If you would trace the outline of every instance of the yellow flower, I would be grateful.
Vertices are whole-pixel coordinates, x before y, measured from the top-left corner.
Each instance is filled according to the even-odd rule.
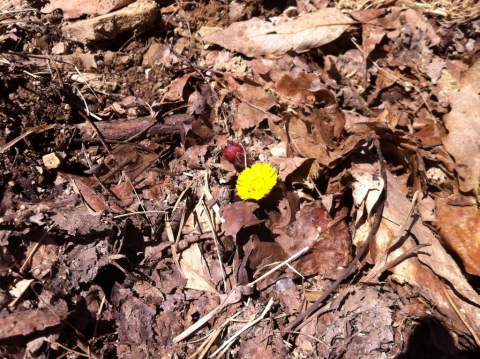
[[[256,163],[241,172],[237,180],[236,188],[239,196],[242,200],[253,199],[258,200],[264,197],[270,192],[277,182],[277,174],[275,168],[266,163]]]

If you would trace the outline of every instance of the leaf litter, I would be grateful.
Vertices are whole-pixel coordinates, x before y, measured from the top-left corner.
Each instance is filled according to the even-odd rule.
[[[41,9],[19,1],[1,6],[2,31],[0,157],[1,184],[0,221],[0,352],[6,358],[70,357],[285,358],[400,358],[477,357],[480,344],[479,245],[478,237],[479,161],[476,131],[478,120],[478,5],[437,2],[435,6],[404,1],[378,7],[356,2],[297,1],[294,8],[257,1],[158,4],[147,0],[139,0],[132,5],[85,2],[84,8],[52,0]],[[246,196],[264,180],[262,171],[237,186],[237,178],[253,168],[264,168],[276,178],[256,196]]]

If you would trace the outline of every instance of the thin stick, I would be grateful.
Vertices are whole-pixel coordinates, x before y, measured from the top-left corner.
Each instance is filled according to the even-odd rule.
[[[273,298],[271,298],[267,304],[264,310],[260,316],[256,319],[251,321],[238,331],[220,347],[209,357],[212,358],[216,356],[219,357],[224,354],[233,343],[242,333],[262,320],[268,312],[273,304]]]
[[[24,262],[19,271],[19,272],[23,274],[25,270],[25,266],[29,263],[34,254],[37,250],[39,246],[40,246],[44,239],[50,231],[54,226],[50,226],[40,239],[36,244]]]
[[[219,265],[221,270],[224,287],[224,293],[228,292],[227,291],[227,287],[225,270],[221,259],[220,247],[214,224],[210,215],[209,209],[206,205],[204,200],[202,198],[201,202],[202,204],[208,220],[212,233],[214,239],[215,247],[217,254]]]
[[[133,215],[141,214],[154,213],[166,213],[166,211],[157,211],[154,210],[150,211],[142,211],[132,212],[124,214],[114,216],[113,218],[116,219],[125,217]]]
[[[96,315],[95,322],[94,333],[92,339],[94,341],[96,337],[97,333],[98,326],[103,308],[105,302],[106,296],[104,295],[102,299],[98,310]]]
[[[110,156],[111,154],[109,147],[105,141],[104,140],[103,136],[94,123],[89,119],[87,115],[85,115],[82,111],[78,111],[79,115],[82,117],[87,121],[99,138],[101,142],[107,151]]]
[[[194,324],[188,328],[183,332],[174,338],[173,339],[173,343],[178,343],[192,334],[196,331],[206,323],[225,307],[226,305],[230,304],[230,299],[236,290],[235,286],[222,303],[206,315],[200,319]]]
[[[301,250],[276,266],[252,282],[248,283],[247,286],[253,287],[253,285],[262,280],[269,275],[274,272],[281,267],[289,262],[294,260],[299,257],[311,248],[307,247],[306,247]]]
[[[458,308],[451,297],[446,287],[445,283],[444,282],[442,288],[445,295],[450,304],[457,314],[461,320],[470,332],[474,339],[477,345],[477,347],[480,347],[480,340],[473,329],[468,322],[463,314]]]
[[[236,317],[242,313],[243,312],[236,312],[232,317],[228,319],[224,322],[216,329],[211,332],[206,338],[206,339],[198,348],[195,352],[186,359],[193,359],[198,353],[198,359],[199,359],[203,358],[215,340],[221,332],[226,325],[233,321]]]
[[[78,354],[76,355],[83,356],[89,358],[91,356],[84,353],[79,352],[69,348],[57,342],[55,342],[55,344],[71,353]]]
[[[85,339],[85,337],[76,327],[71,324],[68,320],[64,319],[57,314],[50,306],[36,291],[33,287],[32,285],[31,288],[32,290],[36,295],[52,313],[53,314],[61,321],[65,323],[73,329],[78,336],[84,339]]]
[[[367,275],[361,282],[369,282],[379,277],[378,276],[386,270],[387,262],[388,257],[394,247],[398,245],[400,240],[404,234],[407,226],[410,222],[413,213],[416,207],[419,191],[417,190],[414,194],[409,211],[402,224],[398,229],[394,237],[390,239],[386,246],[386,250],[385,251],[372,269]]]

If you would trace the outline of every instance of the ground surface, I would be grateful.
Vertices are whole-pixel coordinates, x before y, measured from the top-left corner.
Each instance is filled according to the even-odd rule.
[[[98,1],[69,4],[51,0],[51,4],[3,3],[0,19],[0,356],[7,358],[389,358],[478,358],[480,327],[480,185],[480,89],[477,81],[480,69],[480,7],[474,2],[459,2],[265,1],[136,2],[120,10]]]

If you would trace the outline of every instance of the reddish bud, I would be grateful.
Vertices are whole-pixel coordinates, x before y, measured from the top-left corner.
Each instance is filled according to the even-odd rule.
[[[222,153],[227,160],[231,163],[240,168],[243,169],[245,168],[245,159],[246,153],[241,145],[231,141],[228,141],[226,146],[222,149]],[[247,166],[251,165],[251,161],[247,156]]]

